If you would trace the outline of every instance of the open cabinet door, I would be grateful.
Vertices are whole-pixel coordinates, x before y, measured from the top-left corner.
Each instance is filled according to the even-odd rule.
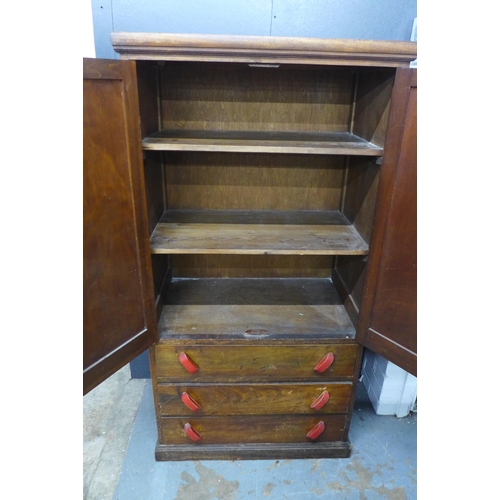
[[[84,59],[83,66],[83,196],[84,200],[83,297],[84,316],[83,335],[83,389],[84,395],[155,342],[158,334],[155,313],[143,173],[138,99],[135,62],[114,60]]]
[[[417,375],[417,82],[417,70],[409,68],[397,69],[395,85],[391,106],[383,162],[380,179],[378,200],[375,215],[367,274],[357,336],[359,342],[415,376]]]

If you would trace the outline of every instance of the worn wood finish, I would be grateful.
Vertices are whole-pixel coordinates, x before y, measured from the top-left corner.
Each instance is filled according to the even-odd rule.
[[[167,445],[158,443],[155,449],[155,457],[157,461],[184,460],[209,460],[213,459],[222,460],[248,459],[246,460],[293,459],[345,458],[350,456],[353,446],[347,441],[334,441],[336,442],[300,443],[261,443],[257,444],[247,443],[243,445],[235,444],[193,446],[193,444],[181,445]]]
[[[156,346],[156,372],[159,382],[180,382],[184,383],[203,382],[264,382],[279,381],[283,382],[331,380],[336,377],[350,378],[354,376],[354,365],[356,358],[357,344],[339,344],[313,345],[299,342],[287,345],[254,345],[250,340],[247,346],[236,345],[220,342],[216,345],[207,345],[171,346],[160,341]],[[335,360],[329,369],[322,373],[317,373],[313,369],[316,365],[329,351],[335,355]],[[189,373],[180,363],[178,357],[181,352],[185,352],[190,359],[199,367],[199,371],[193,374]]]
[[[203,224],[159,223],[156,228],[151,238],[151,247],[152,253],[163,254],[198,254],[202,253],[213,254],[284,255],[368,255],[368,246],[352,226],[346,225],[341,226],[311,225],[300,224],[296,225],[261,224]]]
[[[273,346],[278,347],[283,347],[290,346],[291,342],[303,342],[307,344],[311,344],[311,337],[306,334],[302,336],[292,337],[275,337],[270,341],[268,337],[259,337],[255,331],[251,339],[239,336],[231,337],[229,343],[234,346],[248,347],[249,345],[262,346],[269,346],[271,341]],[[219,337],[214,339],[208,336],[186,336],[182,337],[173,337],[168,340],[164,339],[160,341],[163,345],[167,344],[174,347],[186,348],[190,346],[205,346],[214,345],[214,340],[220,342],[228,339]],[[319,337],[313,340],[316,345],[330,346],[334,343],[341,345],[351,345],[354,338],[336,338],[332,339]],[[220,344],[225,346],[225,343]]]
[[[178,151],[229,152],[244,153],[267,153],[329,155],[350,155],[383,156],[383,149],[355,135],[345,132],[320,133],[314,132],[249,132],[231,131],[227,132],[187,130],[161,130],[142,140],[143,150]]]
[[[270,338],[291,337],[302,338],[310,336],[321,338],[354,338],[354,327],[342,304],[340,304],[335,306],[327,305],[280,305],[276,306],[258,305],[194,305],[164,306],[162,315],[159,322],[159,328],[162,335],[175,336],[179,338],[189,337],[196,333],[212,339],[221,339],[232,337],[251,338],[255,336],[262,338]]]
[[[252,443],[289,443],[296,442],[307,443],[311,441],[305,436],[320,420],[325,422],[325,431],[318,437],[316,443],[341,441],[346,418],[343,414],[337,415],[320,414],[322,415],[284,415],[274,416],[270,415],[252,416],[176,417],[161,417],[162,443],[175,444],[189,444],[202,447],[205,443],[209,444],[237,443],[241,444]],[[186,436],[183,427],[188,421],[203,436],[201,441],[195,444]]]
[[[246,224],[236,216],[233,223],[188,223],[160,222],[155,229],[150,241],[152,253],[163,254],[223,254],[276,255],[368,255],[368,245],[351,225],[324,225],[297,223],[293,224]]]
[[[345,157],[294,155],[208,153],[166,153],[168,205],[170,209],[295,210],[339,210],[342,190]]]
[[[158,387],[159,399],[159,410],[162,415],[169,416],[185,416],[238,415],[309,414],[336,413],[348,413],[352,386],[350,382],[325,384],[266,384],[210,385],[162,385]],[[193,413],[182,401],[181,397],[185,391],[202,407]],[[319,410],[311,409],[311,405],[324,391],[328,391],[329,399]]]
[[[117,32],[111,34],[111,43],[122,59],[175,60],[211,61],[262,63],[299,63],[333,65],[386,66],[408,66],[416,57],[416,42],[373,41],[340,39],[316,39],[293,37],[212,35],[197,35],[154,33],[131,33]]]
[[[83,298],[83,389],[85,394],[153,343],[157,338],[151,269],[148,247],[147,219],[144,196],[144,181],[141,169],[140,137],[135,62],[84,59],[83,72],[83,190],[84,197]]]
[[[416,192],[417,170],[416,124],[417,120],[417,101],[416,68],[397,71],[390,123],[394,125],[388,133],[386,154],[380,181],[380,187],[372,241],[373,247],[370,258],[357,339],[363,344],[414,375],[417,373],[417,356],[416,333],[417,251],[416,247],[417,229],[417,203]]]
[[[201,337],[216,339],[243,338],[247,339],[264,338],[301,338],[313,336],[320,338],[353,338],[354,328],[331,281],[327,279],[254,279],[250,281],[243,279],[175,279],[171,282],[163,312],[159,322],[159,329],[161,338],[186,338]]]

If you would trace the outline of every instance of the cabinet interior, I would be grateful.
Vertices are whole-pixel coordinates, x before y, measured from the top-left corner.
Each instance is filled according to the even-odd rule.
[[[292,338],[354,338],[369,247],[378,179],[395,69],[316,66],[270,65],[137,61],[138,82],[151,248],[160,337],[177,338],[269,339]]]

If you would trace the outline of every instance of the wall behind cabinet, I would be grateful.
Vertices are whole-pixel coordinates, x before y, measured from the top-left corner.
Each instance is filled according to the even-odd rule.
[[[383,40],[410,40],[413,20],[417,15],[417,0],[202,0],[92,0],[92,5],[96,46],[96,56],[102,58],[118,58],[110,43],[109,34],[113,31],[170,32],[176,33],[290,36],[329,38],[349,38]]]
[[[167,32],[178,33],[288,36],[330,38],[347,38],[406,41],[410,39],[414,19],[417,15],[417,0],[202,0],[107,0],[91,0],[96,54],[98,58],[118,58],[110,43],[110,35],[112,31]],[[149,363],[146,351],[130,363],[132,378],[149,377]]]

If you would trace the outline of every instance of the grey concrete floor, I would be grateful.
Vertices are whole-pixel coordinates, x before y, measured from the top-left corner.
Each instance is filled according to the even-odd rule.
[[[84,398],[84,500],[194,500],[287,499],[307,500],[311,499],[372,500],[376,499],[405,500],[416,500],[417,483],[416,454],[417,418],[415,413],[403,418],[376,415],[362,384],[358,384],[357,398],[350,431],[353,452],[350,459],[207,461],[155,462],[154,449],[156,442],[156,427],[151,385],[151,380],[130,379],[130,373],[127,366]]]
[[[84,396],[83,401],[83,499],[88,500],[103,500],[112,499],[113,495],[127,451],[132,430],[147,380],[139,379],[131,379],[129,364],[120,370],[97,387]]]

